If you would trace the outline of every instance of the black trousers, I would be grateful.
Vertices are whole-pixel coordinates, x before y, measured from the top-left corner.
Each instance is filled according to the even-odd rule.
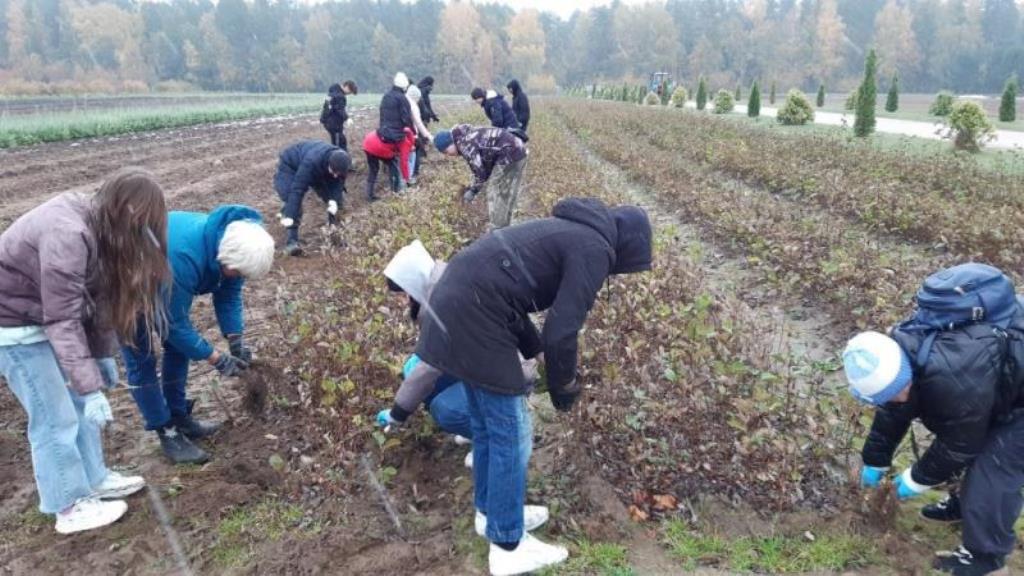
[[[422,160],[426,157],[427,151],[427,146],[418,139],[417,138],[415,149],[416,153],[413,172],[412,176],[419,176]]]
[[[391,159],[381,158],[366,152],[368,172],[367,173],[365,189],[367,198],[371,200],[376,199],[375,190],[381,163],[386,163],[389,169],[392,191],[397,192],[400,188],[401,177],[398,164],[399,158]]]
[[[1019,413],[1010,423],[996,428],[990,433],[985,450],[971,465],[961,487],[960,495],[963,518],[962,531],[963,545],[973,554],[1007,556],[1013,551],[1016,539],[1013,527],[1021,512],[1024,501],[1021,491],[1024,486],[1024,413]]]
[[[340,148],[347,152],[347,138],[345,135],[343,130],[335,132],[333,131],[327,131],[329,132],[331,144]]]

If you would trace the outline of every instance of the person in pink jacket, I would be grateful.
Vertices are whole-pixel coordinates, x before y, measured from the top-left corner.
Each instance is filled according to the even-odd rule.
[[[41,512],[56,515],[56,531],[64,534],[97,528],[114,522],[124,514],[128,505],[120,499],[145,487],[143,478],[122,475],[105,467],[100,430],[113,419],[111,408],[102,390],[117,385],[118,369],[114,359],[119,339],[129,341],[140,322],[153,332],[163,325],[161,287],[171,279],[166,253],[167,213],[163,191],[147,172],[128,168],[109,177],[95,195],[64,193],[25,213],[0,236],[0,373],[28,415],[28,435]]]

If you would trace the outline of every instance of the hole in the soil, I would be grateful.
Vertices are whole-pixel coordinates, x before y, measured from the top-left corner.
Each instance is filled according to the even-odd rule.
[[[266,408],[267,399],[269,394],[269,380],[281,377],[280,371],[269,365],[261,363],[255,363],[241,376],[245,386],[242,403],[244,409],[252,415],[257,416],[263,414]]]

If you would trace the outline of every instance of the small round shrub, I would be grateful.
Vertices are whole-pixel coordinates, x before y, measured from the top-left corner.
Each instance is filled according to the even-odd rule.
[[[685,88],[681,86],[677,86],[673,92],[671,98],[671,102],[674,107],[679,108],[683,108],[688,98],[687,92]]]
[[[811,103],[805,94],[799,90],[793,89],[788,92],[784,105],[779,110],[777,114],[777,121],[782,124],[787,125],[803,125],[814,120],[815,113]]]
[[[972,152],[977,152],[987,142],[994,138],[994,129],[981,106],[974,102],[967,101],[955,104],[947,120],[947,128],[945,136],[953,141],[955,148]]]
[[[732,112],[735,107],[735,100],[732,93],[724,89],[718,91],[715,97],[714,104],[714,114],[724,114]]]
[[[930,115],[942,117],[949,116],[952,112],[954,107],[955,97],[951,92],[946,91],[942,91],[937,94],[935,99],[928,110]]]
[[[656,92],[650,91],[646,96],[644,100],[644,104],[650,106],[657,106],[661,105],[661,98]]]

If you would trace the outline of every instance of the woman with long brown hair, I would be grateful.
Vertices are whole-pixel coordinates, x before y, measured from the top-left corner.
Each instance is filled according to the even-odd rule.
[[[159,331],[164,323],[161,290],[171,276],[166,256],[167,214],[163,191],[149,173],[129,167],[112,175],[94,196],[65,192],[23,215],[0,235],[0,372],[27,413],[29,438],[41,512],[56,515],[56,530],[64,534],[101,527],[119,519],[128,508],[122,498],[143,488],[143,478],[123,476],[105,467],[100,429],[112,420],[111,408],[101,389],[117,384],[118,370],[114,357],[119,339],[130,342],[140,322],[150,331]]]

